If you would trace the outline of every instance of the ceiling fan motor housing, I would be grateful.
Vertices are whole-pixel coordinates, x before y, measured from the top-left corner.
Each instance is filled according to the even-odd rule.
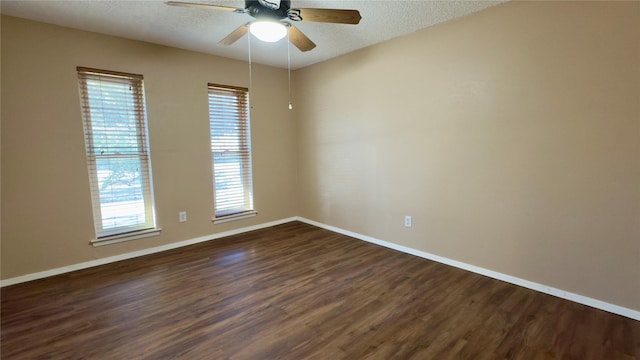
[[[265,18],[275,20],[280,20],[284,19],[288,17],[288,11],[290,8],[290,0],[281,0],[279,9],[272,9],[264,6],[257,0],[245,0],[245,8],[249,15],[255,18]]]

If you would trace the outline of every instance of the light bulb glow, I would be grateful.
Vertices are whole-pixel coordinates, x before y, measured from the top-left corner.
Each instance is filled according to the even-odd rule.
[[[287,33],[287,29],[285,25],[281,22],[269,21],[256,21],[249,25],[250,32],[260,40],[267,42],[276,42],[280,40],[285,37]]]

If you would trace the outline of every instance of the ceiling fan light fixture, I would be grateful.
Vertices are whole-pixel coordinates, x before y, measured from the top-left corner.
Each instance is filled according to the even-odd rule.
[[[249,25],[249,29],[252,34],[262,41],[269,42],[276,42],[282,39],[286,36],[287,32],[287,28],[282,22],[272,21],[255,21]]]

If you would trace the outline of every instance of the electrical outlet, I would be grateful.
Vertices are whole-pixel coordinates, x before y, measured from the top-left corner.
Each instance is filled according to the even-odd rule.
[[[412,217],[410,216],[405,216],[404,222],[404,226],[408,228],[411,228],[412,226]]]
[[[179,221],[182,222],[186,222],[187,220],[187,212],[185,211],[180,211],[179,214]]]

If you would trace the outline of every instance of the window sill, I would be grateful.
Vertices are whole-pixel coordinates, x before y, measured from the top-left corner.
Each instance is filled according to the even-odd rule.
[[[239,220],[248,218],[253,217],[257,215],[257,211],[254,210],[231,215],[229,215],[222,217],[213,218],[212,220],[214,224],[224,223],[227,222]]]
[[[160,235],[162,229],[158,228],[144,230],[121,234],[113,235],[105,237],[100,238],[95,240],[91,240],[91,244],[95,247],[112,244],[143,238]]]

